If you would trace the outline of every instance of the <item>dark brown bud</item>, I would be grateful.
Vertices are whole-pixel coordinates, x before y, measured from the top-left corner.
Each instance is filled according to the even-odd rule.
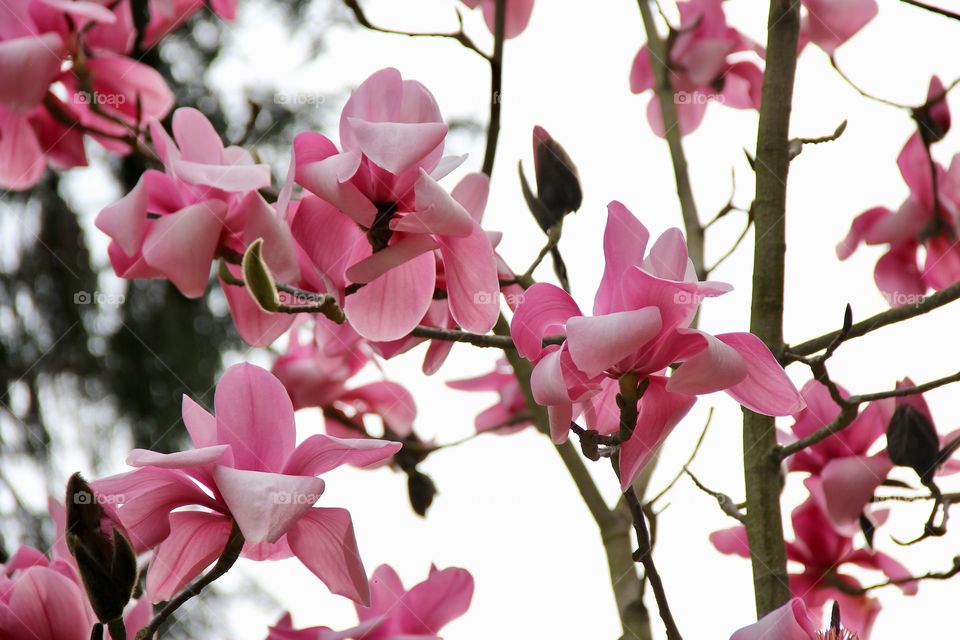
[[[534,146],[534,159],[537,194],[533,194],[520,167],[521,186],[527,204],[542,230],[546,232],[555,225],[566,215],[579,209],[583,198],[578,172],[576,167],[563,147],[551,137],[546,130],[539,126],[534,128],[533,140]]]
[[[939,454],[939,439],[934,427],[926,416],[909,404],[899,404],[896,409],[887,429],[887,444],[889,459],[896,465],[913,469],[925,484],[932,481],[938,464]]]
[[[115,515],[106,511],[100,498],[79,474],[74,474],[68,482],[66,496],[66,542],[71,553],[74,557],[92,609],[100,621],[106,623],[122,617],[124,607],[130,600],[137,578],[137,562],[135,553]]]
[[[437,493],[437,489],[432,479],[428,476],[419,471],[414,469],[408,476],[408,490],[410,502],[414,512],[423,517],[432,504],[434,498]]]

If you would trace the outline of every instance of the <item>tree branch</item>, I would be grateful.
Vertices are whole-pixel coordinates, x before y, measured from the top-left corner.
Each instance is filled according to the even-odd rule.
[[[490,64],[491,80],[489,115],[485,153],[482,168],[482,172],[488,176],[492,175],[498,143],[500,128],[502,93],[502,76],[505,38],[506,6],[506,0],[495,0],[496,6],[493,55],[488,58]]]
[[[960,14],[916,0],[900,0],[905,4],[907,4],[951,19],[960,20]]]
[[[771,0],[768,18],[766,70],[764,74],[755,161],[756,199],[754,204],[755,244],[750,331],[763,340],[775,355],[780,355],[784,346],[782,333],[786,242],[785,235],[786,191],[790,160],[789,127],[797,58],[800,21],[800,3],[793,0]],[[744,409],[743,443],[747,507],[746,526],[750,546],[757,614],[761,617],[787,602],[790,596],[780,502],[780,471],[774,419]]]

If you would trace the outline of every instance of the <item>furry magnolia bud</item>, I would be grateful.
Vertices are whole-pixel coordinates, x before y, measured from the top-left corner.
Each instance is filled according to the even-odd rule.
[[[919,411],[909,404],[899,404],[896,409],[887,429],[887,445],[889,458],[893,464],[913,469],[925,484],[931,481],[938,465],[940,447],[938,435],[931,421]]]
[[[576,167],[563,147],[551,137],[546,130],[538,126],[533,131],[535,177],[537,188],[537,195],[533,194],[521,169],[520,174],[523,193],[529,208],[543,231],[547,231],[556,224],[567,214],[580,209],[583,197],[578,172]]]
[[[87,482],[77,473],[68,480],[66,498],[66,542],[71,553],[74,557],[91,606],[98,619],[105,623],[121,618],[124,608],[131,598],[137,579],[137,562],[135,553],[112,509],[105,507]]]

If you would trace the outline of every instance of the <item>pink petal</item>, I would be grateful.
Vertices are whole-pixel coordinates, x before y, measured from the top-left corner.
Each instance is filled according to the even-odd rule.
[[[34,186],[40,179],[46,167],[46,161],[38,139],[26,116],[0,108],[0,187],[12,190],[23,190]]]
[[[368,245],[366,238],[354,221],[331,205],[317,197],[307,197],[302,200],[291,226],[292,235],[309,257],[316,268],[338,286],[342,288],[346,281],[345,272],[358,248]]]
[[[345,275],[349,281],[356,283],[368,283],[378,278],[390,270],[411,260],[422,254],[435,250],[438,246],[437,242],[430,236],[412,235],[402,238],[396,242],[360,261],[348,268]]]
[[[297,162],[297,182],[310,191],[319,196],[363,226],[370,227],[373,223],[378,209],[349,178],[343,179],[344,174],[350,174],[351,169],[355,171],[360,156],[350,154],[339,154],[314,162]]]
[[[88,59],[87,64],[94,78],[92,87],[95,91],[115,99],[118,114],[133,123],[135,114],[139,113],[143,121],[162,118],[168,113],[175,103],[174,97],[161,75],[153,68],[124,57],[101,55]]]
[[[803,0],[808,12],[803,27],[810,40],[830,54],[854,35],[876,16],[878,9],[875,0]]]
[[[141,176],[136,185],[129,193],[115,203],[104,208],[98,215],[95,221],[95,225],[117,243],[119,247],[127,256],[132,257],[140,250],[143,237],[143,232],[147,218],[147,206],[148,194],[144,176]]]
[[[163,216],[154,221],[143,242],[143,255],[146,262],[169,279],[186,297],[197,298],[205,293],[211,265],[223,226],[222,219],[226,212],[226,205],[220,200],[208,200],[187,207],[174,214]]]
[[[841,260],[846,260],[865,239],[871,228],[885,218],[892,216],[893,214],[890,210],[882,207],[876,207],[861,214],[855,218],[846,237],[837,245],[836,250],[837,257]]]
[[[747,376],[747,365],[736,349],[717,338],[701,332],[697,332],[704,340],[704,348],[691,358],[685,361],[671,376],[667,384],[667,390],[692,395],[699,395],[730,388],[745,380]]]
[[[763,617],[760,621],[737,631],[731,636],[731,640],[794,640],[816,640],[818,627],[811,618],[806,606],[800,598],[793,598],[791,601]]]
[[[229,445],[216,445],[185,451],[165,454],[143,449],[134,449],[127,457],[126,461],[129,466],[136,467],[154,467],[172,469],[178,469],[210,465],[220,462],[231,453]]]
[[[874,275],[875,282],[890,306],[900,306],[906,304],[913,304],[927,292],[927,285],[923,283],[917,261],[917,247],[911,243],[893,247],[879,259],[875,266]]]
[[[474,579],[467,570],[459,568],[449,568],[442,570],[432,569],[428,579],[412,588],[403,598],[403,605],[397,611],[403,619],[402,625],[405,633],[412,635],[437,635],[445,625],[466,613],[469,608],[474,593]]]
[[[490,184],[490,178],[483,173],[476,172],[465,175],[450,193],[453,197],[470,215],[478,224],[481,222],[488,199]],[[434,174],[430,174],[436,180],[440,179]]]
[[[633,93],[638,94],[655,87],[655,80],[650,62],[650,54],[648,46],[644,45],[637,53],[632,64],[630,78],[630,88]]]
[[[400,436],[409,436],[413,428],[413,422],[417,415],[417,408],[412,394],[402,386],[396,383],[388,381],[379,381],[351,389],[341,394],[338,400],[343,403],[353,405],[360,414],[375,414],[380,416],[391,431]]]
[[[236,468],[257,471],[280,471],[294,449],[296,434],[294,411],[289,395],[280,381],[268,371],[252,364],[243,363],[231,366],[221,378],[215,391],[215,412],[217,423],[218,443],[232,445]]]
[[[506,4],[506,13],[504,27],[504,38],[509,39],[518,36],[527,28],[534,5],[534,0],[509,0]],[[491,33],[495,33],[496,17],[496,3],[492,0],[486,0],[482,5],[485,20]]]
[[[542,352],[542,341],[547,335],[561,333],[566,322],[572,317],[583,315],[579,308],[569,295],[557,286],[547,283],[537,283],[525,291],[522,300],[518,306],[511,323],[511,334],[520,354],[527,359],[533,361],[538,359]]]
[[[596,295],[594,306],[594,315],[600,315],[623,310],[622,279],[626,271],[641,264],[649,237],[649,233],[646,228],[624,205],[617,201],[613,201],[607,206],[608,213],[603,242],[605,262],[604,273]]]
[[[470,234],[477,225],[466,209],[462,206],[444,189],[421,168],[415,188],[416,210],[392,221],[390,225],[391,229],[412,233],[432,234],[440,236],[451,236],[464,237]]]
[[[309,437],[293,452],[283,470],[285,474],[301,476],[318,476],[345,464],[361,467],[371,466],[389,459],[401,449],[402,445],[396,442],[390,442],[368,438],[344,439],[321,434],[317,434]]]
[[[731,528],[715,531],[709,535],[709,540],[720,553],[739,556],[745,558],[750,558],[749,543],[745,526],[736,526]]]
[[[823,467],[820,475],[825,501],[826,513],[834,525],[839,528],[851,525],[856,522],[869,503],[878,487],[886,478],[894,465],[884,456],[867,457],[863,456],[850,456],[831,460]]]
[[[7,596],[9,599],[1,609],[4,635],[10,638],[49,640],[88,640],[93,622],[86,606],[84,595],[76,583],[53,569],[45,567],[33,567],[23,572],[12,585]]]
[[[289,283],[299,279],[299,270],[294,240],[289,227],[280,215],[270,206],[259,192],[251,191],[234,207],[233,215],[242,220],[242,229],[243,245],[248,246],[258,238],[263,239],[262,254],[274,277],[281,282]]]
[[[263,310],[245,287],[226,283],[219,275],[218,277],[238,333],[243,340],[250,346],[263,348],[269,347],[292,326],[296,316],[291,314],[279,313],[270,313]],[[240,268],[231,265],[228,268],[235,277],[240,277]]]
[[[348,118],[349,125],[360,151],[376,165],[395,175],[399,175],[417,164],[442,144],[448,130],[447,125],[439,122],[370,122],[355,118]]]
[[[223,165],[205,164],[181,160],[174,163],[173,168],[177,177],[184,181],[192,184],[208,186],[231,192],[242,192],[264,188],[269,186],[271,182],[269,165],[263,164],[239,165]]]
[[[372,341],[385,341],[396,340],[409,334],[425,316],[432,302],[436,278],[436,262],[432,253],[425,253],[396,267],[374,280],[346,299],[345,313],[352,327],[362,336]]]
[[[147,574],[146,593],[152,602],[167,601],[217,559],[225,548],[232,526],[229,518],[218,514],[192,511],[175,512],[170,515],[170,534],[158,548]]]
[[[366,575],[357,547],[352,521],[348,511],[336,508],[316,508],[309,511],[290,531],[287,537],[291,548],[297,557],[335,594],[344,596],[365,605],[370,603],[370,592]]]
[[[60,70],[60,62],[64,52],[64,45],[59,35],[52,33],[40,34],[0,41],[0,103],[14,110],[26,111],[40,104],[47,93],[51,82]]]
[[[172,132],[181,153],[180,159],[196,164],[213,165],[223,164],[223,144],[215,129],[203,113],[194,108],[184,107],[176,110],[172,119]]]
[[[621,489],[626,490],[632,483],[650,460],[673,429],[695,404],[696,397],[667,391],[665,379],[658,377],[650,377],[648,386],[639,404],[639,413],[637,423],[630,438],[621,445],[620,458],[620,471]]]
[[[465,330],[481,334],[490,331],[496,323],[500,312],[500,288],[494,251],[487,236],[479,224],[473,222],[471,233],[465,237],[443,237],[439,238],[450,311],[455,322]]]
[[[661,328],[661,320],[659,310],[655,307],[648,307],[641,309],[613,313],[594,317],[574,316],[567,321],[567,346],[574,362],[587,376],[595,376],[608,369],[638,350],[658,334]]]
[[[762,414],[778,416],[795,414],[805,407],[804,400],[765,344],[757,337],[749,333],[730,333],[715,336],[721,341],[736,350],[747,365],[747,376],[743,381],[726,389],[727,393],[745,407]]]

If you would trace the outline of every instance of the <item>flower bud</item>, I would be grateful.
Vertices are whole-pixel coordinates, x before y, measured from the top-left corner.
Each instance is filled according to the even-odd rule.
[[[124,608],[131,598],[137,579],[137,564],[136,555],[115,513],[109,507],[105,508],[87,482],[77,473],[68,480],[66,498],[66,543],[75,560],[92,609],[99,620],[106,623],[122,617]]]
[[[276,312],[280,307],[281,301],[272,275],[262,256],[263,239],[258,238],[247,248],[242,260],[242,269],[245,286],[253,299],[261,309],[267,312]]]
[[[534,144],[534,159],[537,195],[533,195],[521,169],[520,173],[522,189],[529,208],[543,231],[547,231],[556,224],[567,214],[579,209],[582,202],[582,192],[577,169],[563,147],[552,138],[546,130],[538,126],[534,128],[533,140]]]
[[[939,455],[939,439],[934,427],[926,416],[909,404],[898,404],[887,430],[887,447],[890,460],[895,465],[913,469],[924,483],[931,482],[938,465]]]
[[[926,103],[920,107],[914,109],[913,116],[918,125],[918,129],[923,140],[926,145],[938,142],[946,136],[951,126],[951,115],[946,100],[945,88],[939,78],[935,76],[931,79]]]
[[[435,496],[438,492],[432,478],[415,469],[408,476],[408,490],[410,502],[413,509],[417,514],[423,517],[431,505]]]

